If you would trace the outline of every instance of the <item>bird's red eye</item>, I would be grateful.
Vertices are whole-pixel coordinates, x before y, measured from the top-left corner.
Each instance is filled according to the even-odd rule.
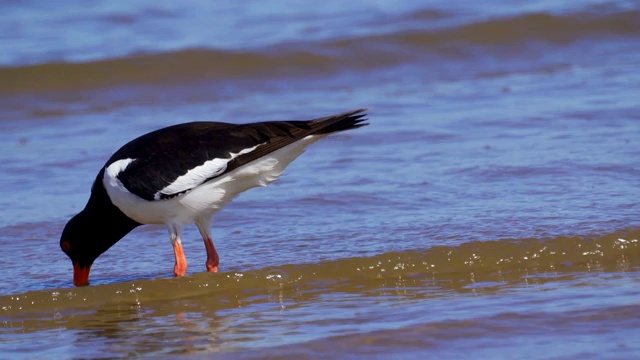
[[[62,249],[66,252],[68,252],[71,248],[71,244],[67,241],[63,241],[61,244]]]

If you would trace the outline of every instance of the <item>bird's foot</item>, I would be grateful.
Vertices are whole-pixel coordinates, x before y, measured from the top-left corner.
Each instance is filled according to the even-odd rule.
[[[218,272],[219,259],[208,259],[206,262],[206,267],[208,272]]]
[[[205,246],[207,254],[206,268],[208,272],[218,272],[219,260],[219,256],[212,241],[210,237],[206,237],[205,240]]]
[[[174,267],[174,275],[177,277],[181,277],[186,275],[187,269],[187,265],[186,258],[184,261],[176,262],[175,266]]]
[[[175,257],[174,276],[185,276],[187,271],[187,266],[188,264],[180,241],[178,240],[173,243]]]

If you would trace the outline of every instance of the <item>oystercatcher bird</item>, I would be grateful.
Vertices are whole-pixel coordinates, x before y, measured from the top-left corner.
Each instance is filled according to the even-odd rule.
[[[185,224],[195,223],[204,241],[207,254],[206,267],[208,272],[218,272],[219,258],[211,238],[210,229],[213,215],[238,194],[253,187],[265,186],[278,178],[288,164],[302,154],[307,146],[332,133],[353,129],[367,125],[364,108],[337,115],[305,121],[274,121],[239,124],[215,122],[193,122],[166,127],[138,137],[115,152],[99,172],[93,184],[90,197],[84,209],[69,221],[62,232],[60,246],[73,262],[75,286],[88,285],[89,273],[95,259],[135,228],[144,224],[166,224],[175,255],[174,275],[185,276],[187,268],[187,262],[181,242],[181,234]]]

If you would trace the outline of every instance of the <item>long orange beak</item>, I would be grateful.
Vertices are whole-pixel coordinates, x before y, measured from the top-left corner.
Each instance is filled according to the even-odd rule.
[[[73,281],[75,286],[87,286],[90,272],[91,265],[85,266],[87,267],[81,267],[77,262],[73,264],[74,266],[74,277]]]

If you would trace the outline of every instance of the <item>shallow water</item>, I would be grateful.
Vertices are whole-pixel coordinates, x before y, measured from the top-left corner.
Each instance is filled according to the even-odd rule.
[[[559,5],[544,1],[521,5],[495,0],[491,6],[443,2],[376,5],[327,1],[313,9],[279,2],[248,6],[196,4],[188,8],[154,2],[127,4],[98,3],[88,8],[16,2],[2,5],[0,48],[0,239],[3,249],[4,280],[0,285],[0,358],[73,357],[261,357],[421,357],[424,353],[443,358],[637,358],[640,239],[640,108],[639,104],[640,12],[631,1],[598,1]],[[95,261],[89,288],[72,288],[72,266],[59,248],[59,235],[66,221],[84,206],[95,175],[113,151],[132,138],[159,127],[192,120],[251,121],[318,117],[370,105],[370,126],[330,137],[309,148],[275,184],[244,193],[217,216],[212,230],[221,261],[221,273],[204,273],[205,249],[194,226],[185,230],[184,245],[190,267],[187,278],[172,279],[173,255],[165,228],[149,226],[137,229]]]

